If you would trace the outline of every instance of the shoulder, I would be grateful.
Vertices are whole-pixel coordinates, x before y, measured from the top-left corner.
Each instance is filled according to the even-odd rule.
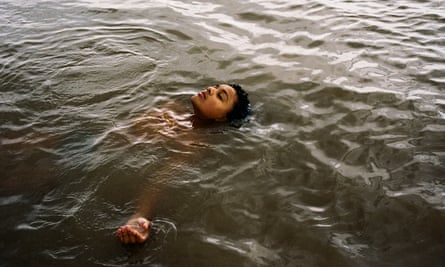
[[[187,131],[192,129],[192,119],[191,121],[192,114],[179,105],[174,103],[167,103],[159,108],[155,108],[151,110],[147,111],[141,116],[136,119],[136,124],[146,129],[160,133],[171,135],[179,131]]]

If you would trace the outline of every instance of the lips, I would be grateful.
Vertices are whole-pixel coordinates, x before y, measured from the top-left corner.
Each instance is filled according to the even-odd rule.
[[[203,99],[206,99],[206,96],[205,91],[202,91],[198,93],[199,97]]]

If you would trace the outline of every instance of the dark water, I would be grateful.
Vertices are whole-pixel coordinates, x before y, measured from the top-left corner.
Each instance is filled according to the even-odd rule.
[[[0,0],[0,158],[1,266],[351,266],[445,266],[445,6],[443,1],[263,1],[113,1],[16,1]],[[150,125],[135,130],[132,125],[147,112],[162,109],[169,102],[179,103],[190,113],[189,96],[208,85],[223,81],[238,82],[249,92],[255,113],[249,122],[239,129],[221,125],[193,130],[201,138],[192,145],[173,132],[153,132]],[[157,203],[151,240],[142,246],[122,246],[114,236],[115,231],[135,210],[138,196],[161,190],[163,197]]]

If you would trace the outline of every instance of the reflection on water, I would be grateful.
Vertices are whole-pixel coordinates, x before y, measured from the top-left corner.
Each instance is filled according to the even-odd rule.
[[[5,266],[71,266],[149,264],[165,266],[444,266],[445,222],[445,96],[444,4],[440,1],[267,1],[112,1],[3,1],[0,6],[0,69],[0,160],[1,258]],[[221,126],[194,130],[200,139],[193,143],[172,131],[160,132],[145,124],[135,132],[131,127],[153,109],[168,112],[168,104],[175,101],[190,113],[189,97],[207,84],[236,81],[249,91],[255,114],[241,129]],[[161,190],[164,197],[156,206],[155,223],[150,241],[137,247],[123,247],[114,236],[115,231],[134,211],[139,194]],[[182,154],[187,160],[175,161],[176,154]]]

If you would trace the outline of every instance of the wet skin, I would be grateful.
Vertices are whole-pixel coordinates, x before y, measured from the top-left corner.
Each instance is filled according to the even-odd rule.
[[[151,227],[152,223],[148,220],[142,217],[137,217],[139,218],[130,219],[126,225],[119,227],[117,232],[117,236],[123,244],[129,244],[142,243],[146,241],[149,235],[149,231]]]
[[[234,88],[226,84],[222,84],[220,85],[210,86],[206,89],[193,96],[191,99],[193,106],[195,115],[202,119],[212,120],[219,121],[225,121],[227,118],[227,114],[231,111],[238,100],[237,94]]]

